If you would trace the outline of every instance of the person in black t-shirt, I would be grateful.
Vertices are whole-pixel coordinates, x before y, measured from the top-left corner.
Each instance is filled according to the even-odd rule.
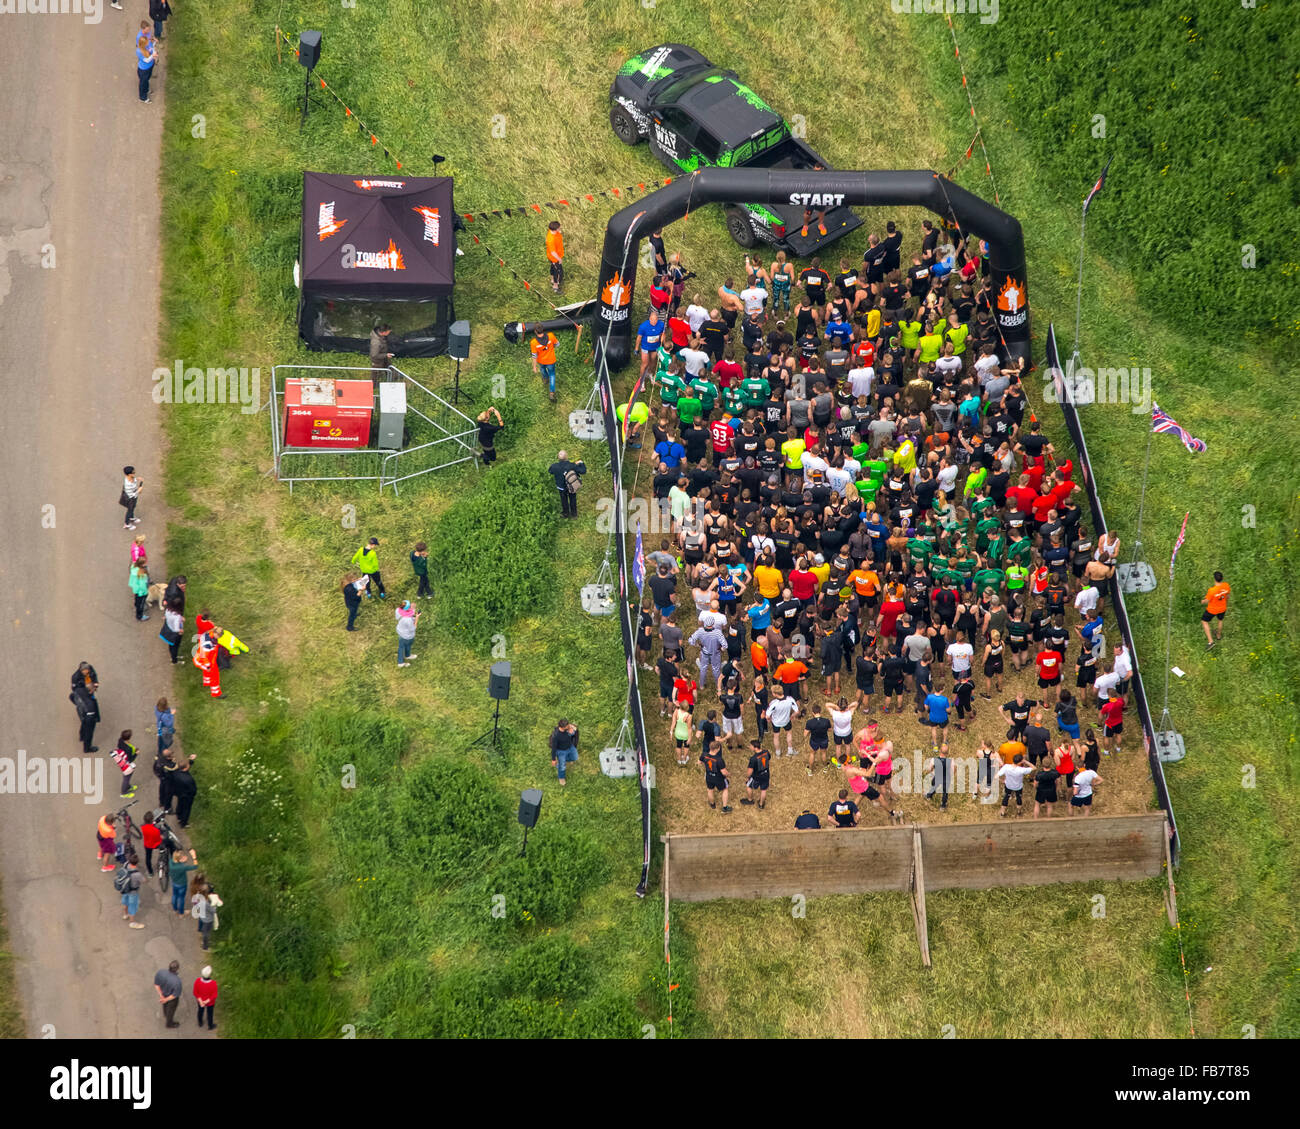
[[[770,755],[756,739],[750,742],[752,752],[747,768],[746,788],[750,791],[758,791],[757,807],[760,811],[765,808],[766,797],[770,784]],[[753,798],[742,798],[741,803],[747,805],[756,804]]]
[[[1025,726],[1020,735],[1020,740],[1025,744],[1028,751],[1028,758],[1031,763],[1037,764],[1040,758],[1048,755],[1051,738],[1051,733],[1042,724],[1042,716],[1041,711],[1034,714],[1032,723]]]
[[[722,729],[727,750],[731,751],[733,738],[743,738],[743,720],[742,713],[744,698],[739,691],[738,680],[728,680],[724,693],[719,698],[722,709]]]
[[[705,770],[705,784],[707,801],[710,808],[716,808],[715,793],[721,791],[722,813],[729,813],[733,810],[729,804],[729,775],[719,742],[715,741],[710,745],[706,745],[705,751],[700,754],[699,760]]]
[[[848,798],[849,794],[847,789],[840,789],[837,800],[831,804],[828,813],[838,828],[851,828],[858,824],[860,816],[858,806]]]
[[[810,715],[805,722],[805,728],[809,738],[808,764],[806,774],[812,776],[817,751],[822,752],[822,762],[824,766],[829,764],[829,752],[831,721],[824,714],[825,705],[818,704],[809,707]]]
[[[959,730],[965,731],[967,727],[963,722],[966,717],[975,718],[976,712],[972,705],[974,688],[969,669],[962,673],[954,684],[953,693],[956,703]]]
[[[661,656],[656,665],[659,676],[659,686],[661,702],[661,717],[668,716],[667,711],[670,704],[675,680],[679,675],[679,669],[676,662],[666,653]]]
[[[903,713],[903,702],[904,680],[909,665],[907,660],[900,655],[890,654],[880,665],[883,682],[884,705],[883,712],[887,714],[890,712],[890,697],[895,698],[894,709],[896,713]]]
[[[855,677],[857,692],[857,703],[864,712],[869,712],[871,698],[875,691],[875,681],[878,670],[874,652],[867,652],[864,639],[864,653],[857,658],[855,665]]]
[[[496,406],[492,406],[479,414],[477,418],[478,430],[478,438],[482,451],[482,458],[485,465],[489,465],[496,460],[496,452],[494,444],[496,434],[506,427]]]
[[[821,825],[817,815],[805,808],[800,815],[796,818],[795,825],[795,829],[803,830],[814,829],[820,829]]]
[[[700,336],[703,342],[704,351],[708,353],[713,364],[717,364],[723,357],[729,334],[727,323],[721,319],[720,310],[714,309],[710,311],[709,320],[702,324],[700,330]]]
[[[1000,712],[1010,727],[1014,731],[1015,739],[1019,740],[1027,727],[1032,710],[1032,703],[1026,700],[1022,691],[1017,693],[1016,698],[1007,702],[1001,707]]]

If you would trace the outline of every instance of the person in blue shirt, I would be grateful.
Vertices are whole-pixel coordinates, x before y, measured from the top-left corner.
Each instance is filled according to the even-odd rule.
[[[1103,619],[1099,612],[1093,611],[1094,619],[1084,623],[1077,629],[1081,637],[1083,646],[1095,653],[1097,649],[1095,642],[1096,635],[1103,628]]]
[[[889,527],[883,520],[878,512],[873,512],[865,527],[869,538],[874,563],[878,565],[884,562],[886,555],[886,544],[891,532]]]
[[[936,745],[941,742],[949,723],[949,712],[952,702],[944,695],[933,691],[923,700],[929,714],[929,723],[932,729],[932,740]]]
[[[746,614],[751,622],[751,634],[755,638],[770,627],[772,614],[770,602],[764,597],[759,595],[755,602],[746,609]]]
[[[670,437],[656,444],[655,454],[664,465],[668,471],[676,470],[686,455],[685,446]]]
[[[137,58],[137,69],[139,100],[146,103],[151,102],[149,95],[149,87],[151,78],[157,59],[156,45],[152,38],[141,37],[136,40],[135,51]]]
[[[853,330],[850,324],[840,321],[832,321],[827,324],[824,335],[833,345],[842,347],[852,340]]]
[[[637,331],[640,353],[640,374],[643,378],[653,354],[657,354],[664,327],[659,321],[658,312],[653,309],[649,312],[648,318],[639,326]]]

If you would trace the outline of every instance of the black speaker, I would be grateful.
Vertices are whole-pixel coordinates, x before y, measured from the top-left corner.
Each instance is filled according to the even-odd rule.
[[[496,700],[507,700],[509,697],[511,677],[511,663],[507,661],[502,661],[493,664],[490,670],[488,693],[490,698]]]
[[[310,71],[318,64],[321,52],[322,36],[321,31],[307,30],[300,33],[300,43],[298,55],[299,62]]]
[[[468,360],[471,341],[471,331],[469,321],[461,319],[455,322],[450,326],[448,342],[448,353],[452,359],[461,361]]]
[[[517,818],[518,823],[527,828],[533,828],[539,819],[543,795],[540,789],[527,789],[522,792]]]

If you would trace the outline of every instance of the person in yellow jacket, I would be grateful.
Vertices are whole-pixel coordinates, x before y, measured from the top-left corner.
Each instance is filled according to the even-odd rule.
[[[558,293],[562,284],[563,274],[564,240],[561,226],[558,221],[550,221],[545,238],[547,256],[550,266],[551,285],[554,292]]]
[[[800,475],[802,470],[802,463],[801,458],[806,448],[806,441],[799,433],[797,428],[791,427],[788,433],[788,438],[780,444],[781,454],[784,460],[785,474],[785,480],[787,484],[792,478]]]
[[[370,582],[366,590],[367,598],[372,598],[374,589],[377,589],[381,599],[386,599],[386,592],[383,585],[380,573],[377,552],[380,543],[378,538],[371,537],[367,544],[358,549],[352,558],[350,563],[354,566],[364,575],[368,577]]]
[[[951,312],[947,319],[948,324],[944,331],[945,339],[953,344],[955,356],[961,357],[966,349],[966,341],[968,334],[968,326],[961,323],[956,312]]]

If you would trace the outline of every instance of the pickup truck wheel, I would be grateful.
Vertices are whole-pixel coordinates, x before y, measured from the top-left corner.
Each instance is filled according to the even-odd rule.
[[[636,123],[626,109],[616,103],[610,110],[610,123],[617,138],[626,145],[633,146],[639,143],[641,139]]]
[[[743,248],[750,249],[757,245],[757,239],[746,211],[738,206],[732,205],[725,208],[725,218],[729,234],[737,244]]]

